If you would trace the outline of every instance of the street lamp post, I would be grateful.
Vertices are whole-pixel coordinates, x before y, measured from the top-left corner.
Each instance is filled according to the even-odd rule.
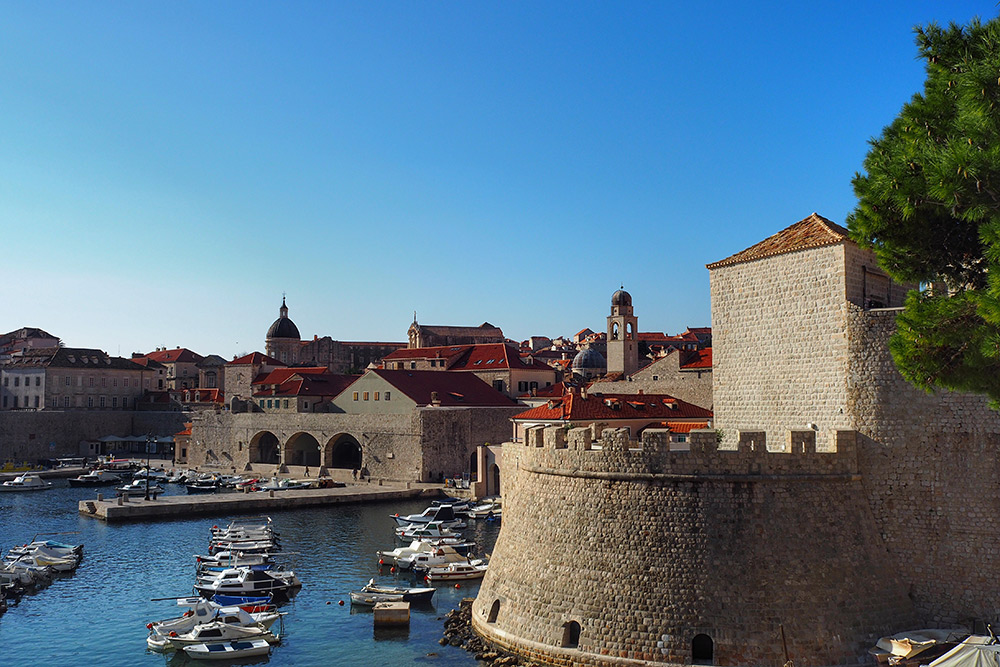
[[[149,486],[150,470],[150,452],[152,437],[151,439],[151,434],[147,434],[146,439],[146,466],[145,493],[144,500],[149,502],[150,498]]]

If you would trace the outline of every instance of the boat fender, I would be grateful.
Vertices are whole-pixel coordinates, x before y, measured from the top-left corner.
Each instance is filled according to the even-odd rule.
[[[379,559],[378,563],[380,566],[384,565],[384,561],[383,559]]]
[[[455,589],[460,589],[461,587],[462,586],[458,583],[455,584]]]
[[[178,636],[176,632],[175,631],[171,631],[169,634],[170,637],[174,638]]]
[[[344,604],[345,604],[343,600],[340,600],[338,604],[340,605],[338,606],[344,606]]]
[[[193,615],[195,611],[191,610],[187,610],[189,611],[184,612],[183,616],[187,617]]]
[[[153,624],[151,623],[147,623],[146,625],[147,629],[151,630],[153,628]]]

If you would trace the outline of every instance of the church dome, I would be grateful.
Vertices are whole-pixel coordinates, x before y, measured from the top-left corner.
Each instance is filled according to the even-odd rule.
[[[271,339],[279,338],[300,340],[300,334],[295,324],[287,316],[288,310],[283,297],[282,305],[279,311],[280,317],[272,324],[268,330],[266,338]]]
[[[579,352],[574,358],[572,362],[572,368],[574,372],[588,370],[592,371],[599,370],[602,374],[606,368],[606,360],[600,353],[590,347]]]
[[[611,302],[611,306],[632,306],[632,298],[630,294],[622,288],[613,294]]]

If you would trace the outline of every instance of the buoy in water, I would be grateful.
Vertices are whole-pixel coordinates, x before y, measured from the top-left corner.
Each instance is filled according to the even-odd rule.
[[[393,573],[397,572],[396,571],[396,569],[394,566],[390,568],[390,572]]]
[[[345,604],[343,600],[340,600],[338,604],[340,605],[338,606],[344,606],[344,604]]]
[[[457,589],[460,589],[461,587],[462,586],[458,583],[456,583],[454,587]]]

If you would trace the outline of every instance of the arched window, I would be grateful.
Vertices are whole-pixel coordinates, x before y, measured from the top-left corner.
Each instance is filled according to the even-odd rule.
[[[619,324],[616,322],[612,324],[611,335],[611,340],[617,340],[619,337]]]
[[[626,325],[626,340],[632,340],[634,336],[633,325],[630,321]]]
[[[697,665],[713,665],[713,661],[714,643],[711,637],[705,634],[699,634],[694,637],[692,641],[692,664]]]
[[[564,624],[563,629],[562,648],[578,648],[580,639],[581,629],[580,624],[575,621],[571,621]]]
[[[497,618],[500,608],[501,604],[499,598],[493,602],[489,614],[487,618],[487,623],[496,623]]]
[[[471,480],[475,481],[478,480],[478,450],[471,452],[470,458],[470,462],[469,467]]]

